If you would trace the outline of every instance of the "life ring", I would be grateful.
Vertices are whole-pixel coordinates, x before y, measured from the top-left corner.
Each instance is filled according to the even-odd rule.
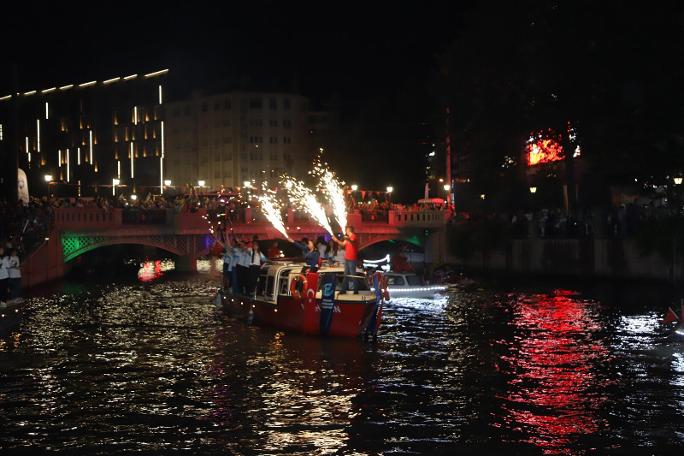
[[[297,301],[301,301],[304,296],[306,296],[308,288],[308,283],[305,274],[299,274],[291,281],[290,286],[290,293],[293,298]]]

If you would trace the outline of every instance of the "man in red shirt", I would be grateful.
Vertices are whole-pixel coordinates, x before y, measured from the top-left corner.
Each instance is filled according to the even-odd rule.
[[[345,248],[345,260],[344,277],[342,287],[342,292],[346,292],[349,288],[349,284],[351,283],[351,288],[354,293],[356,293],[356,280],[349,276],[356,275],[356,266],[358,258],[358,240],[353,226],[346,226],[346,237],[341,241],[334,237],[331,238],[341,246]]]

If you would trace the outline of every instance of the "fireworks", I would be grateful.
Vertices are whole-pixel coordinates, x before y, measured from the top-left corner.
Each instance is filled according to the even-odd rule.
[[[347,216],[346,205],[342,185],[336,177],[334,173],[329,170],[323,163],[317,160],[312,171],[313,175],[318,177],[319,181],[316,189],[325,195],[332,209],[335,218],[341,230],[345,229],[347,222]]]
[[[293,178],[288,176],[283,176],[283,184],[287,191],[290,202],[296,208],[305,212],[330,234],[334,234],[330,225],[324,207],[319,203],[314,194],[302,181],[298,181]]]
[[[255,198],[259,201],[261,210],[264,215],[269,221],[275,229],[279,231],[285,238],[290,239],[286,231],[282,218],[282,205],[277,197],[276,192],[267,188],[267,183],[262,183],[262,193]]]

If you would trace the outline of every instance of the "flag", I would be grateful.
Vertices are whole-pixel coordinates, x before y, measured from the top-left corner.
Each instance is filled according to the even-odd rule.
[[[679,318],[675,312],[672,308],[668,308],[668,310],[663,320],[662,319],[662,324],[668,324],[679,321]]]

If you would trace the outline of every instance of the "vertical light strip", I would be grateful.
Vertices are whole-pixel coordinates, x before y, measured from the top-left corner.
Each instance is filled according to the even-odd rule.
[[[48,120],[49,118],[49,106],[48,102],[45,102],[45,119]]]
[[[134,106],[134,125],[137,125],[138,121],[138,113],[137,106]]]
[[[159,104],[161,105],[163,101],[162,94],[162,87],[161,83],[158,87],[158,92]]]
[[[119,160],[117,160],[117,178],[119,178],[120,180],[121,174],[121,161]]]
[[[92,166],[93,162],[93,134],[92,130],[89,130],[89,162]]]
[[[29,138],[27,135],[25,138],[25,152],[28,153],[29,153]]]
[[[81,165],[81,150],[79,146],[77,149],[77,165]]]
[[[132,141],[130,144],[130,164],[131,168],[130,171],[131,175],[131,179],[135,178],[134,177],[134,147]]]
[[[61,169],[62,163],[62,155],[61,150],[62,149],[58,150],[58,165]]]
[[[164,181],[163,168],[163,164],[165,153],[164,130],[164,121],[161,121],[160,126],[161,124],[161,132],[160,130],[161,138],[161,145],[160,168],[160,193],[163,193],[163,185]],[[160,87],[160,105],[161,103],[161,84]]]
[[[38,119],[36,120],[37,130],[37,152],[40,152],[41,150],[41,146],[40,127],[40,119]]]
[[[66,150],[66,181],[69,182],[70,180],[70,152],[68,148]]]

